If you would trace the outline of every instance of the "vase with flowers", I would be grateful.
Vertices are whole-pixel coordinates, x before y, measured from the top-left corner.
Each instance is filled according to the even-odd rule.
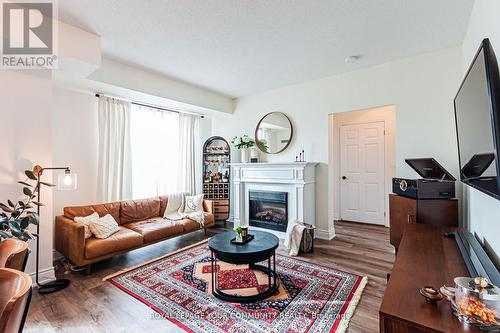
[[[235,148],[241,151],[241,162],[244,163],[248,163],[250,158],[250,147],[251,149],[255,145],[255,141],[252,139],[247,135],[244,135],[240,137],[236,136],[231,140],[231,142]]]

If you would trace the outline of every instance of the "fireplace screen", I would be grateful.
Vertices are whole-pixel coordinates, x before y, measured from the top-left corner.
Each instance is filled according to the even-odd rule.
[[[274,230],[286,232],[288,217],[288,211],[287,192],[257,191],[250,191],[249,196],[249,222],[250,226],[254,226]]]

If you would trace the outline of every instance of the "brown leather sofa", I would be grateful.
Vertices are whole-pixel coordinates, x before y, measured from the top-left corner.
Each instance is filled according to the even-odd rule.
[[[117,202],[102,204],[64,208],[64,215],[55,217],[55,249],[78,266],[86,266],[87,273],[90,273],[92,263],[106,259],[125,252],[139,248],[200,229],[200,223],[188,219],[177,221],[170,221],[163,218],[168,199],[164,196],[154,198],[139,200]],[[120,226],[120,231],[105,239],[98,239],[94,237],[84,240],[84,226],[74,221],[76,216],[88,216],[96,212],[101,217],[110,213]],[[205,199],[203,205],[205,218],[204,229],[214,225],[213,202]]]

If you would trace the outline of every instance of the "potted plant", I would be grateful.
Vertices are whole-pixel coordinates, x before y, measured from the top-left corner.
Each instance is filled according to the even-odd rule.
[[[234,228],[234,230],[235,231],[237,235],[236,238],[236,242],[241,242],[239,243],[243,242],[243,238],[242,233],[243,231],[241,227],[238,227]]]
[[[249,149],[255,145],[255,141],[245,134],[246,135],[240,136],[242,137],[235,136],[231,141],[235,148],[241,151],[241,162],[244,163],[248,163],[249,161]]]
[[[29,231],[29,226],[39,224],[39,215],[33,210],[38,206],[43,206],[43,204],[35,200],[40,190],[41,186],[53,187],[53,184],[40,181],[34,171],[26,170],[25,173],[27,180],[17,182],[23,186],[23,195],[22,199],[15,201],[9,199],[6,203],[0,203],[0,242],[6,239],[16,238],[22,241],[26,242],[38,236]],[[25,258],[14,258],[11,262],[26,262]],[[28,253],[19,253],[19,255],[26,256]],[[23,267],[15,267],[19,270],[23,270]]]

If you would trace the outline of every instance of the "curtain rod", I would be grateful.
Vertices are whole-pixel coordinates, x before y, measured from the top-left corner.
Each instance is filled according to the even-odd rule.
[[[184,113],[185,114],[191,114],[200,116],[202,119],[206,117],[203,115],[196,114],[194,113],[184,112],[168,109],[161,107],[149,104],[139,103],[140,102],[131,101],[131,104],[146,107],[157,109],[163,111],[176,113],[180,114]],[[102,94],[97,93],[96,92],[95,97],[99,98],[101,95]],[[109,96],[108,97],[114,98],[116,97]],[[121,98],[117,98],[115,99],[119,99]],[[103,96],[107,96],[105,95],[103,95]]]

